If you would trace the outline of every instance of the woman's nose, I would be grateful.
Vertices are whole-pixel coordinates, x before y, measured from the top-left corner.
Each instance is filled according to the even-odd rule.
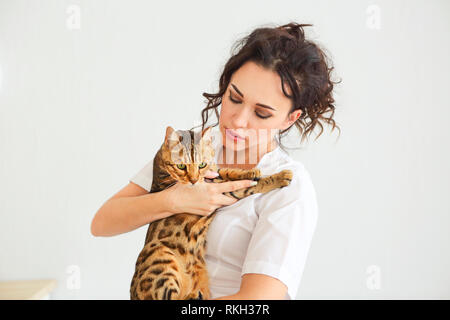
[[[231,129],[243,128],[246,128],[248,124],[249,115],[247,110],[243,107],[233,115],[232,123],[234,127],[234,128]]]

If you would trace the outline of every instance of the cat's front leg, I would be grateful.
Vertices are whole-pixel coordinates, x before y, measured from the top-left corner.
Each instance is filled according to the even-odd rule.
[[[257,193],[266,193],[275,189],[284,187],[289,185],[292,179],[293,174],[291,170],[283,170],[275,174],[265,177],[260,178],[257,185],[246,188],[240,189],[235,191],[229,192],[224,193],[240,199],[251,195]]]
[[[221,179],[223,183],[225,181],[248,180],[259,180],[261,176],[261,173],[259,168],[254,168],[246,170],[247,169],[233,168],[219,168],[217,172],[220,176],[214,179]]]

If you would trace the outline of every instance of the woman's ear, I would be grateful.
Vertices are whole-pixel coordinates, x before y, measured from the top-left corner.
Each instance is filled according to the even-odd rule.
[[[299,110],[294,110],[290,115],[291,119],[289,120],[293,121],[290,123],[292,124],[296,121],[298,120],[302,113],[302,110],[298,109]]]
[[[288,128],[294,124],[298,119],[301,115],[302,114],[302,110],[298,109],[299,110],[295,110],[289,114],[287,119],[286,119],[284,124],[282,130],[284,130]]]

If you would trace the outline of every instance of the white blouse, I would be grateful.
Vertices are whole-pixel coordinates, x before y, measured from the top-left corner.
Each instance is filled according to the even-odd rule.
[[[264,154],[257,165],[263,176],[273,174],[285,169],[290,169],[293,173],[293,179],[288,186],[270,191],[264,194],[258,193],[240,200],[231,205],[219,208],[216,215],[209,228],[207,235],[206,262],[210,280],[211,299],[232,294],[239,292],[242,274],[251,273],[263,274],[276,278],[285,284],[288,289],[285,299],[295,299],[300,283],[309,250],[318,219],[318,208],[315,189],[308,172],[300,162],[293,159],[278,146],[273,150]],[[135,175],[130,181],[149,191],[152,183],[153,167],[153,159]],[[223,167],[218,161],[222,148],[222,136],[216,126],[212,131],[214,138],[216,164]]]

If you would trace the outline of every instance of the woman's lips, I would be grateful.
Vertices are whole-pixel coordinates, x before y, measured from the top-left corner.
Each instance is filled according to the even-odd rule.
[[[225,128],[225,131],[226,135],[232,139],[239,140],[244,140],[246,139],[242,137],[233,131],[233,130]]]

